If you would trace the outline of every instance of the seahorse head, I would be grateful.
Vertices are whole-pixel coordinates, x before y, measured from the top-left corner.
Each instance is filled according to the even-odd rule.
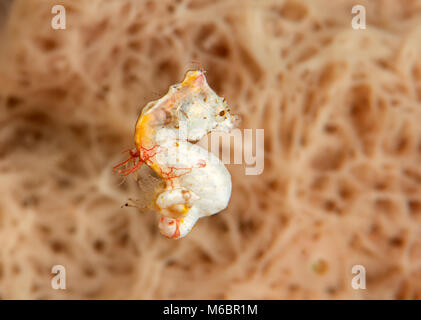
[[[160,139],[161,135],[165,138],[170,133],[185,131],[185,139],[191,142],[198,141],[204,136],[212,131],[221,131],[228,132],[235,127],[239,119],[238,117],[231,114],[230,109],[224,98],[219,97],[209,86],[203,71],[188,71],[183,81],[170,87],[168,93],[160,99],[148,103],[143,110],[137,121],[135,139],[136,143],[139,147],[151,140],[156,139]]]
[[[182,83],[173,87],[173,91],[177,91],[181,92],[179,103],[176,110],[176,117],[178,121],[177,126],[184,125],[187,129],[187,139],[190,141],[196,141],[200,139],[205,135],[212,131],[221,131],[228,132],[232,130],[238,121],[238,117],[231,114],[230,109],[224,98],[219,97],[210,87],[207,82],[203,71],[188,71]]]

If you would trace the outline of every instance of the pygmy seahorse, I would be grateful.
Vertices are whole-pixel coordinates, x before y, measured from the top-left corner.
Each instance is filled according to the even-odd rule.
[[[158,194],[154,203],[155,211],[160,215],[159,224],[160,233],[169,238],[178,239],[188,234],[199,218],[215,214],[226,208],[230,200],[232,186],[230,173],[221,161],[216,156],[194,143],[212,131],[219,131],[230,132],[238,120],[238,116],[231,114],[230,109],[223,98],[219,97],[209,86],[205,77],[204,71],[188,71],[183,81],[170,87],[168,93],[159,99],[148,103],[143,109],[136,123],[134,136],[135,148],[129,151],[130,158],[114,167],[115,169],[133,160],[135,166],[119,172],[123,177],[137,170],[144,163],[157,173],[165,182],[165,190]]]

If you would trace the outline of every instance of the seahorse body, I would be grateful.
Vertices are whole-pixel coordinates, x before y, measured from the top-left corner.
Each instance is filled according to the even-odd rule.
[[[224,99],[220,97],[210,88],[202,71],[188,71],[182,83],[171,86],[167,94],[161,98],[146,105],[138,119],[135,132],[135,144],[139,154],[139,158],[154,170],[166,183],[166,189],[158,195],[155,204],[156,210],[160,215],[159,228],[162,234],[170,238],[177,239],[187,235],[199,218],[217,213],[227,207],[231,194],[231,176],[222,162],[213,154],[193,143],[198,141],[205,135],[214,130],[229,132],[234,126],[237,117],[232,115]]]

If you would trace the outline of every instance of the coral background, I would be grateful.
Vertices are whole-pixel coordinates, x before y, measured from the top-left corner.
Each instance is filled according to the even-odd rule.
[[[354,30],[351,26],[353,1],[211,0],[110,1],[90,0],[49,1],[17,0],[3,2],[0,64],[0,298],[53,299],[96,298],[163,299],[183,298],[252,299],[420,299],[421,291],[421,1],[358,0],[367,10],[367,30]],[[227,100],[233,111],[242,115],[242,128],[265,129],[265,170],[260,176],[244,175],[244,165],[228,165],[233,179],[233,195],[227,211],[200,221],[187,237],[176,242],[160,236],[154,215],[120,207],[129,197],[138,198],[148,181],[129,179],[123,184],[110,168],[122,159],[120,152],[133,146],[133,128],[142,106],[164,94],[170,85],[181,81],[186,70],[198,68],[196,60],[206,69],[210,86]],[[66,7],[66,30],[51,29],[51,7],[59,3]],[[354,290],[351,285],[353,265],[364,265],[367,277],[366,290]],[[65,266],[67,290],[53,290],[51,284],[53,265]]]

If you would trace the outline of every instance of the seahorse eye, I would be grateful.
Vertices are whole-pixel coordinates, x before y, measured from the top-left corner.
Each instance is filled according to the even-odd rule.
[[[165,124],[167,124],[171,123],[172,119],[172,115],[170,111],[166,110],[165,111]]]
[[[157,119],[157,124],[163,125],[167,125],[171,123],[172,119],[171,111],[164,109],[157,112],[156,121]]]
[[[219,115],[222,116],[226,115],[225,114],[225,110],[221,110],[223,111],[220,111]]]

